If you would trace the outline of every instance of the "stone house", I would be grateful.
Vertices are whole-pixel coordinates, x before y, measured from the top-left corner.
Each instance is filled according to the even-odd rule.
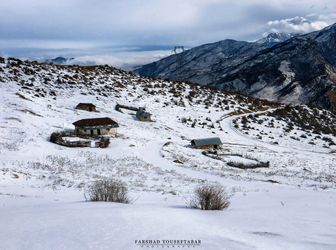
[[[79,103],[76,107],[75,109],[83,110],[93,112],[97,111],[96,110],[96,106],[94,104],[90,103]]]
[[[208,150],[213,149],[219,149],[223,143],[221,141],[219,137],[215,137],[211,138],[195,139],[191,140],[191,146],[192,148]]]
[[[136,118],[140,121],[151,121],[151,115],[148,111],[147,113],[144,108],[139,108],[136,113]]]
[[[103,118],[96,118],[84,119],[74,122],[73,124],[75,127],[75,132],[77,135],[96,136],[105,135],[109,135],[116,136],[117,134],[117,128],[119,127],[118,123],[107,117]]]

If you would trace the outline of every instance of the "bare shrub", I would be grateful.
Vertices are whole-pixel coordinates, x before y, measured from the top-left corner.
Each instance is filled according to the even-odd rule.
[[[92,201],[118,202],[119,203],[130,203],[130,200],[128,196],[128,190],[125,184],[122,182],[118,180],[112,179],[102,179],[104,180],[99,180],[95,182],[94,183],[89,189],[88,192],[89,200]]]
[[[197,208],[203,210],[224,210],[230,205],[229,196],[226,192],[224,187],[223,187],[219,185],[212,185],[206,184],[201,186],[200,186],[195,189],[194,197],[192,199],[189,205],[193,208]]]

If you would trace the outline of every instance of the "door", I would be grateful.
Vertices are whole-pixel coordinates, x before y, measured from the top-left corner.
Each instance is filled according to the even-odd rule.
[[[90,131],[92,137],[94,135],[94,131],[92,129]]]
[[[99,129],[97,129],[97,134],[100,135],[101,135],[101,130]]]

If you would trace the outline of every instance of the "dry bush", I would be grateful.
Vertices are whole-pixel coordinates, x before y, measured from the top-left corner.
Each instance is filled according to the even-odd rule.
[[[97,181],[89,188],[88,192],[89,200],[92,201],[118,202],[119,203],[130,203],[130,200],[128,196],[128,190],[125,184],[122,182],[118,180],[112,179],[102,179],[104,180],[99,180]]]
[[[194,197],[192,199],[189,205],[193,208],[197,208],[203,210],[224,210],[230,205],[229,196],[226,192],[224,187],[223,187],[219,185],[212,185],[206,184],[201,186],[200,186],[195,189]]]

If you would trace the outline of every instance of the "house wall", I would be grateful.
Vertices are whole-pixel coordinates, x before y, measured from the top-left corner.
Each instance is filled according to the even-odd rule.
[[[93,112],[97,110],[96,109],[94,106],[79,106],[81,107],[76,107],[76,109],[88,111],[92,112],[93,110]]]
[[[145,116],[141,115],[138,115],[136,116],[139,121],[151,121],[151,116],[149,115]]]
[[[215,149],[219,149],[223,148],[219,145],[206,145],[204,146],[192,146],[193,148],[198,149],[209,150]]]
[[[210,146],[192,146],[193,148],[198,149],[208,150],[213,147]]]
[[[109,134],[115,136],[117,136],[117,128],[112,128],[109,130]]]
[[[143,121],[149,121],[152,120],[148,117],[138,117],[138,120]]]
[[[97,128],[89,129],[76,128],[75,130],[76,134],[81,135],[85,135],[90,136],[91,134],[91,130],[93,131],[93,135],[96,136],[98,135],[98,130]],[[109,135],[116,136],[117,134],[117,128],[112,128],[108,129],[104,128],[101,128],[100,131],[100,135]]]

